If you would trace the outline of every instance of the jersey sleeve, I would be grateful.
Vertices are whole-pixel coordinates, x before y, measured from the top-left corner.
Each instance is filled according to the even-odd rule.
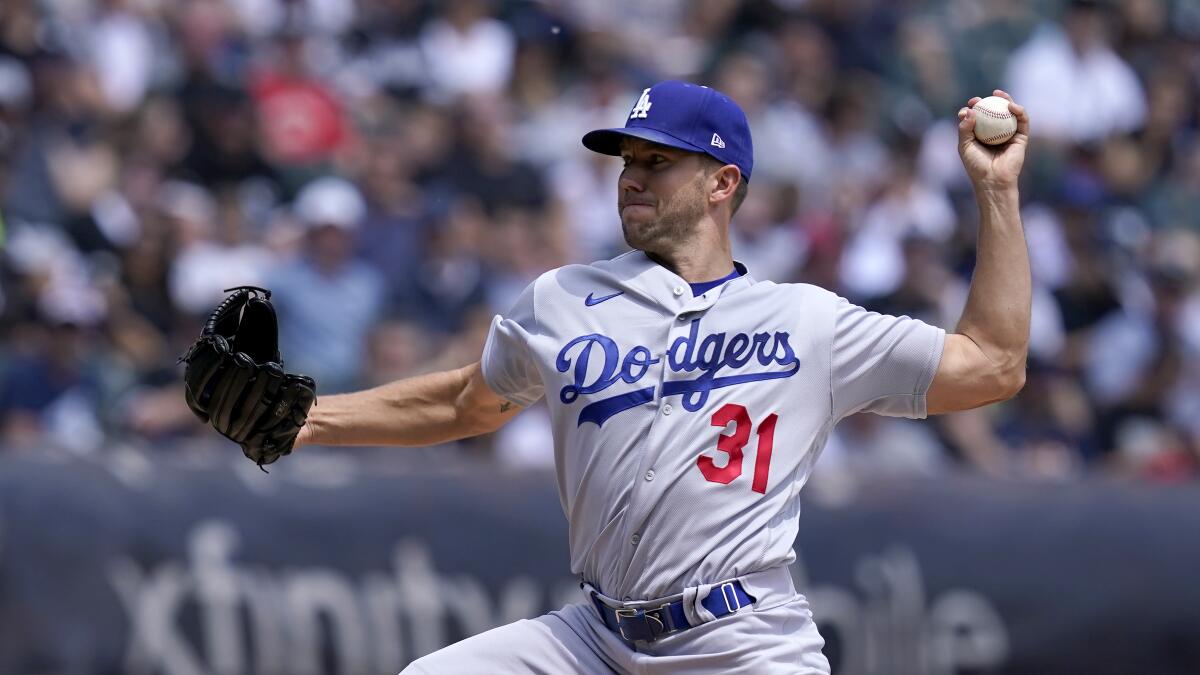
[[[510,310],[505,314],[494,317],[484,346],[481,367],[484,380],[495,393],[520,406],[527,407],[541,398],[544,392],[544,385],[536,362],[532,341],[538,334],[534,302],[536,280],[524,290]]]
[[[885,315],[869,311],[838,297],[831,351],[831,375],[832,409],[836,420],[861,410],[889,416],[920,418],[926,417],[926,394],[939,365],[945,338],[945,330],[908,317]]]

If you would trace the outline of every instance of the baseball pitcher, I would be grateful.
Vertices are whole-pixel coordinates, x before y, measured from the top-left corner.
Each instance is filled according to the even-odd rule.
[[[559,495],[569,526],[571,568],[583,581],[580,600],[544,616],[496,628],[415,661],[405,673],[830,673],[813,615],[788,572],[798,528],[799,495],[834,424],[858,411],[914,418],[975,407],[1010,398],[1023,386],[1030,318],[1031,276],[1019,214],[1017,183],[1028,141],[1028,115],[1000,90],[1018,124],[1014,137],[1004,145],[985,145],[974,136],[976,97],[959,112],[959,150],[980,207],[978,257],[967,305],[954,334],[909,318],[873,314],[818,286],[757,281],[732,255],[728,228],[752,180],[752,138],[744,113],[728,96],[700,85],[667,80],[642,91],[621,128],[597,130],[582,137],[586,148],[622,159],[616,199],[623,233],[632,251],[610,260],[549,270],[528,286],[508,313],[494,319],[480,361],[458,370],[415,377],[357,393],[326,397],[313,409],[307,388],[276,405],[242,406],[276,412],[287,433],[270,433],[227,413],[205,411],[206,400],[238,401],[247,397],[209,392],[211,376],[188,395],[198,414],[228,424],[250,458],[270,461],[303,444],[424,446],[493,431],[544,396],[552,418]]]

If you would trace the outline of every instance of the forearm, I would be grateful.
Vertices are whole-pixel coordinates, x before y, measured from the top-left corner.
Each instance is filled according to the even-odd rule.
[[[1028,345],[1031,308],[1031,270],[1019,210],[1019,196],[1016,188],[990,189],[977,186],[976,193],[980,216],[976,265],[966,305],[956,331],[970,338],[993,363],[1004,370],[1024,370]]]
[[[460,419],[460,408],[457,404],[468,384],[473,366],[456,370],[434,373],[396,381],[365,391],[320,397],[309,415],[303,440],[307,444],[339,446],[427,446],[463,438],[478,433]]]
[[[969,409],[1011,398],[1024,386],[1030,324],[1032,284],[1028,252],[1020,218],[1018,182],[1029,140],[1029,119],[1025,110],[1001,90],[993,90],[993,96],[1007,100],[1008,111],[1016,118],[1016,132],[1004,144],[988,146],[976,139],[977,112],[972,108],[985,100],[975,96],[959,112],[959,152],[975,190],[980,216],[976,264],[967,302],[955,334],[947,335],[935,377],[927,393],[927,411],[931,414]],[[996,101],[987,103],[992,112]]]

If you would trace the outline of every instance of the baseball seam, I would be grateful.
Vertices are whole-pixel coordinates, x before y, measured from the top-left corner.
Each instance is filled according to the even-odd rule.
[[[1010,111],[1006,111],[1002,113],[986,109],[986,108],[976,107],[972,109],[977,112],[988,116],[994,119],[1002,120],[1009,119],[1014,117]]]

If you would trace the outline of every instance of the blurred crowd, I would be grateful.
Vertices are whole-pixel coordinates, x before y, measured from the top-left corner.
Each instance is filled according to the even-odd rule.
[[[620,125],[641,88],[666,77],[703,82],[731,94],[749,114],[757,152],[754,182],[733,226],[734,254],[760,279],[818,283],[874,310],[911,315],[952,330],[964,302],[972,267],[978,213],[955,148],[955,112],[970,97],[1004,87],[1031,112],[1034,138],[1022,185],[1023,211],[1036,283],[1028,385],[1015,401],[927,423],[859,415],[839,426],[821,463],[825,469],[929,474],[964,467],[997,475],[1063,477],[1095,471],[1169,481],[1200,476],[1200,4],[1193,0],[283,0],[3,0],[0,13],[0,442],[6,452],[40,452],[51,447],[88,455],[131,444],[166,453],[216,437],[184,408],[177,360],[227,287],[254,283],[274,290],[287,369],[313,375],[325,395],[476,360],[489,323],[535,275],[556,265],[607,258],[624,250],[615,205],[618,161],[584,151],[578,139],[587,129]],[[545,412],[534,408],[494,436],[438,450],[440,457],[540,466],[551,462]],[[376,451],[382,462],[426,461],[432,451]]]

